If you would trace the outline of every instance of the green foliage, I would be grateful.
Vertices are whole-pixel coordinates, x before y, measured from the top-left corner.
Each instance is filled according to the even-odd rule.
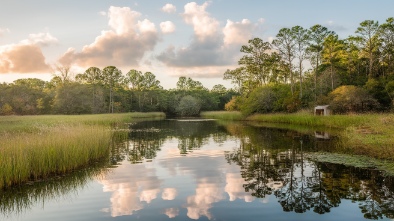
[[[0,111],[0,115],[12,115],[14,113],[13,110],[12,106],[7,103],[6,103],[1,107]]]
[[[365,89],[354,86],[343,86],[339,87],[329,94],[330,100],[331,100],[330,105],[331,109],[336,113],[363,112],[375,110],[379,105],[376,99],[373,98]]]
[[[201,102],[197,99],[196,98],[189,95],[182,97],[176,109],[177,114],[182,117],[197,116],[200,112],[201,106]]]
[[[229,102],[225,104],[225,110],[228,111],[235,111],[239,110],[239,109],[238,105],[239,107],[240,97],[238,96],[234,96]]]

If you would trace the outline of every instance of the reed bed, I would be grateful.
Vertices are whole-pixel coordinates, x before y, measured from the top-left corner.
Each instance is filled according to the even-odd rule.
[[[224,120],[243,120],[244,118],[240,112],[234,111],[208,111],[204,112],[201,112],[200,116],[204,118],[210,118]]]
[[[113,139],[117,137],[115,128],[121,123],[129,123],[138,118],[147,118],[164,117],[163,113],[129,113],[127,114],[112,114],[90,115],[68,116],[57,115],[49,116],[22,116],[0,117],[0,189],[31,180],[43,179],[56,174],[63,174],[87,165],[108,155]]]

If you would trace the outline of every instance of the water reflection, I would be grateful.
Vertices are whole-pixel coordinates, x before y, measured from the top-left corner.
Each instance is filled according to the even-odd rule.
[[[92,168],[48,182],[42,182],[23,188],[0,192],[0,214],[7,219],[12,215],[24,212],[28,214],[26,220],[43,220],[42,216],[33,217],[27,211],[36,204],[45,205],[48,200],[69,197],[83,197],[83,189],[93,195],[100,195],[103,199],[97,202],[94,210],[86,212],[86,217],[92,218],[111,219],[123,216],[127,219],[163,220],[176,218],[182,220],[188,219],[259,220],[263,217],[279,216],[284,220],[300,220],[300,212],[311,219],[338,220],[337,211],[342,210],[349,214],[370,219],[394,219],[394,178],[383,175],[380,171],[356,168],[335,164],[316,162],[307,158],[308,153],[318,151],[334,151],[338,141],[335,136],[328,135],[324,132],[293,130],[229,123],[218,123],[214,121],[189,121],[165,120],[153,122],[140,122],[132,124],[127,134],[121,133],[109,156],[103,163]],[[99,190],[90,190],[87,186],[93,182],[97,185]],[[84,208],[79,199],[75,200],[76,208]],[[74,219],[67,214],[58,221]],[[48,208],[43,207],[44,213],[51,213]]]
[[[254,142],[253,138],[249,137],[241,139],[241,143],[238,149],[233,152],[225,154],[229,163],[235,163],[240,166],[243,179],[247,182],[244,186],[246,192],[251,192],[252,196],[263,198],[267,195],[274,194],[285,212],[291,212],[302,213],[311,210],[319,214],[329,213],[333,207],[339,207],[342,199],[348,199],[358,203],[359,207],[365,218],[372,219],[377,219],[385,217],[393,218],[394,207],[393,194],[394,188],[393,177],[383,177],[381,172],[376,170],[359,169],[336,164],[312,162],[304,158],[305,150],[315,149],[310,144],[305,148],[304,136],[299,136],[292,136],[292,139],[286,142],[291,148],[285,151],[281,149],[276,149],[274,143],[267,144],[267,149],[259,147],[263,145]],[[264,142],[271,141],[266,138]]]

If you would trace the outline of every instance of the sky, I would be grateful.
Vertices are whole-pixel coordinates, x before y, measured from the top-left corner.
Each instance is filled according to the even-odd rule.
[[[209,89],[216,84],[222,84],[230,88],[230,82],[223,80],[223,73],[228,69],[237,68],[237,62],[242,56],[240,49],[242,45],[246,45],[249,39],[258,37],[266,41],[272,41],[281,28],[290,28],[297,25],[308,28],[318,23],[334,31],[342,38],[352,35],[363,20],[374,20],[384,23],[387,18],[394,17],[394,0],[332,0],[328,1],[318,0],[212,0],[208,1],[170,0],[56,0],[0,0],[0,82],[11,82],[20,78],[38,78],[49,81],[56,73],[54,66],[70,67],[73,74],[82,73],[91,66],[102,68],[112,65],[118,67],[125,75],[131,68],[144,72],[152,72],[166,89],[175,88],[179,76],[189,77],[200,82]]]

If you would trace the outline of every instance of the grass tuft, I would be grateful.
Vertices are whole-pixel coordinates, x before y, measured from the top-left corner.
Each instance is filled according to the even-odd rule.
[[[114,127],[128,126],[124,123],[130,122],[139,118],[148,118],[164,117],[163,113],[128,113],[126,114],[110,114],[92,115],[64,116],[60,115],[42,116],[20,116],[0,117],[0,189],[25,182],[31,180],[43,179],[53,175],[64,174],[87,165],[108,155],[115,132]]]

